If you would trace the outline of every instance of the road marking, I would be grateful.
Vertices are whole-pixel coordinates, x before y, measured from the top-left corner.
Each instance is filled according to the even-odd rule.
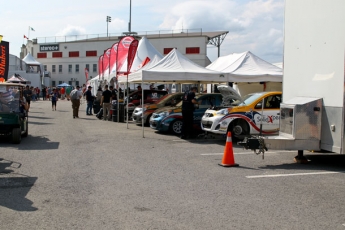
[[[250,179],[255,178],[265,178],[280,177],[297,176],[315,175],[332,174],[345,173],[342,171],[338,172],[332,171],[328,172],[320,172],[304,173],[287,174],[279,174],[263,175],[247,176],[245,177]]]
[[[249,152],[233,153],[236,155],[250,155],[248,154],[256,155],[258,155],[251,151],[247,151]],[[267,151],[269,152],[265,152],[265,154],[271,154],[284,153],[291,152],[289,151],[277,151],[275,152],[271,151]],[[223,153],[205,153],[200,155],[206,156],[221,155],[225,154]]]
[[[213,156],[218,155],[222,155],[225,153],[208,153],[204,154],[200,154],[200,155],[205,156]],[[236,155],[243,155],[254,154],[252,152],[248,153],[250,152],[246,153],[248,152],[245,152],[241,153],[233,153]]]

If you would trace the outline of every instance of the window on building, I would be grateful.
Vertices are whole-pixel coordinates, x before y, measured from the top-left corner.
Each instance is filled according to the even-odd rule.
[[[186,50],[186,54],[200,54],[200,47],[187,47]]]
[[[86,51],[86,57],[92,57],[90,56],[94,57],[92,56],[97,56],[97,51]]]
[[[53,52],[52,55],[53,58],[62,58],[62,52]]]
[[[37,58],[47,58],[47,53],[37,53]]]
[[[86,64],[85,67],[89,72],[90,68],[89,70],[89,64]]]
[[[71,85],[72,85],[72,81],[68,81],[68,84]]]
[[[76,81],[76,86],[80,85],[79,84],[79,81]]]
[[[69,53],[69,57],[79,57],[79,51],[70,51]]]
[[[72,65],[70,63],[68,66],[68,72],[71,73],[72,73]]]
[[[59,73],[62,73],[62,65],[59,65]]]
[[[77,64],[76,63],[75,68],[76,73],[79,73],[79,64]]]
[[[97,72],[97,64],[93,64],[93,72]]]
[[[52,72],[55,73],[56,71],[56,66],[54,65],[52,65]]]
[[[59,81],[59,85],[63,83],[63,81]]]
[[[173,48],[164,48],[164,55],[168,54],[172,49],[173,51]]]
[[[44,65],[44,71],[47,71],[47,65]]]
[[[52,81],[52,87],[55,87],[56,85],[56,81]]]

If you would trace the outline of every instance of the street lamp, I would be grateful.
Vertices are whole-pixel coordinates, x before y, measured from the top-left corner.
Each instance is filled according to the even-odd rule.
[[[107,38],[108,36],[108,23],[111,22],[111,17],[109,16],[106,17],[107,27]]]

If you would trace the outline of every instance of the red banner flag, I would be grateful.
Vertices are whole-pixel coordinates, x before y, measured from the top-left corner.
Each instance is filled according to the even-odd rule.
[[[109,48],[104,52],[103,57],[103,72],[107,70],[109,67],[109,62],[110,58],[111,48]]]
[[[29,39],[25,34],[24,37],[24,38]]]
[[[114,43],[112,47],[111,48],[109,62],[109,75],[111,71],[116,63],[117,53],[118,43]]]
[[[89,75],[88,77],[89,73],[89,72],[87,68],[85,68],[85,72],[86,82],[88,82],[88,81]]]
[[[103,56],[102,54],[99,58],[98,63],[98,69],[99,79],[103,74]]]
[[[118,73],[120,71],[122,66],[127,58],[128,54],[128,50],[132,41],[134,40],[134,37],[130,36],[125,36],[127,37],[124,37],[119,41],[117,51],[116,69]]]
[[[135,40],[132,41],[129,48],[128,52],[127,61],[127,74],[129,74],[135,57],[136,55],[137,50],[139,41],[135,39]]]

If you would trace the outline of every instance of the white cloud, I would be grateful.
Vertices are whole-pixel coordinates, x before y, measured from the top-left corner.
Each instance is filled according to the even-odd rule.
[[[79,35],[83,35],[87,34],[84,32],[87,31],[83,28],[78,26],[75,26],[69,25],[63,29],[56,34],[56,36],[68,36]]]

